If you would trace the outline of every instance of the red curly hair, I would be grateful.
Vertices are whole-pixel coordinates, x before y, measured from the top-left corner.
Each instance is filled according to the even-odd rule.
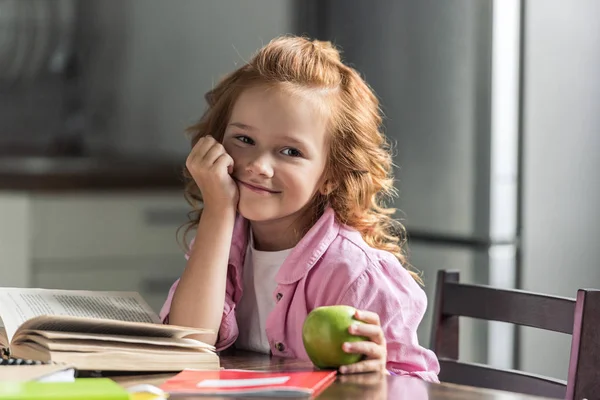
[[[338,51],[330,43],[293,36],[283,36],[275,39],[260,49],[251,60],[227,76],[205,95],[208,106],[199,122],[187,129],[193,147],[200,137],[210,134],[221,143],[235,102],[243,90],[259,85],[275,87],[293,93],[308,96],[328,119],[329,156],[325,171],[328,181],[333,183],[332,189],[325,195],[316,193],[311,221],[317,221],[327,204],[333,209],[337,220],[359,231],[366,243],[375,248],[387,251],[395,255],[416,281],[422,284],[421,278],[408,263],[403,249],[405,242],[405,228],[391,217],[395,209],[386,207],[385,200],[395,194],[392,173],[392,160],[387,141],[381,130],[382,118],[378,99],[357,71],[342,62]],[[184,233],[184,244],[188,233],[197,227],[201,214],[201,193],[186,167],[183,175],[186,183],[185,196],[193,208]]]

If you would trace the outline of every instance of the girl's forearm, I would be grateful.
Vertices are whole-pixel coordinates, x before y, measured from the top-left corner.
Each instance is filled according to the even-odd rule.
[[[196,238],[187,264],[174,295],[169,316],[169,323],[175,325],[212,329],[215,334],[207,335],[202,335],[202,340],[212,345],[215,344],[221,322],[225,298],[228,260],[232,237],[235,217],[235,210],[228,209],[215,211],[204,208],[203,212],[197,228]]]

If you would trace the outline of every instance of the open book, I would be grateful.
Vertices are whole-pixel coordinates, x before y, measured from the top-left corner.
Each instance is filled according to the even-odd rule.
[[[40,289],[0,288],[0,337],[0,347],[5,356],[50,362],[65,363],[82,370],[127,371],[179,371],[185,368],[219,369],[219,359],[213,346],[186,336],[206,334],[211,331],[161,324],[158,316],[141,297],[137,292],[106,292]]]

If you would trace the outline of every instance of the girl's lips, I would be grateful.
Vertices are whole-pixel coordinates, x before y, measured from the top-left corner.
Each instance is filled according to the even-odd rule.
[[[256,193],[263,194],[277,194],[281,192],[279,192],[257,186],[238,180],[239,183],[243,186]]]

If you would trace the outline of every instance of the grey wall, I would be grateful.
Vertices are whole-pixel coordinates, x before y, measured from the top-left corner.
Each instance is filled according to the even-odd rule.
[[[491,1],[475,2],[468,0],[441,2],[434,0],[391,0],[372,3],[360,0],[331,0],[329,27],[324,36],[341,46],[346,60],[360,71],[379,97],[385,117],[385,133],[395,146],[396,180],[399,196],[395,204],[401,211],[397,216],[403,219],[409,229],[426,233],[486,237],[489,218],[487,213],[489,185],[489,144],[489,126]],[[419,340],[425,346],[429,345],[436,274],[439,269],[460,270],[462,282],[487,283],[487,253],[469,248],[438,245],[414,241],[409,246],[411,263],[423,273],[429,307],[419,328]],[[461,322],[460,357],[466,361],[485,362],[487,351],[486,325],[464,318]]]
[[[243,63],[252,53],[275,36],[292,32],[292,0],[227,0],[211,1],[189,0],[166,1],[160,0],[143,0],[107,1],[83,2],[88,32],[87,39],[93,41],[95,50],[85,58],[90,74],[86,82],[94,95],[87,100],[95,112],[93,139],[100,141],[108,137],[119,150],[135,153],[158,150],[171,153],[182,154],[188,151],[188,143],[183,134],[183,129],[200,117],[205,106],[203,95],[224,75]]]
[[[523,266],[522,283],[524,289],[574,297],[578,288],[589,287],[600,288],[600,207],[600,86],[600,29],[598,23],[600,3],[594,0],[583,0],[567,3],[560,0],[528,0],[526,4],[524,107],[524,153]],[[522,365],[525,370],[566,378],[570,338],[566,335],[537,332],[531,329],[522,329]]]
[[[434,0],[410,1],[379,1],[376,5],[360,0],[331,0],[329,37],[341,46],[345,59],[360,71],[379,97],[385,117],[385,132],[395,147],[396,177],[399,189],[399,200],[396,206],[405,213],[407,225],[412,229],[438,233],[487,236],[487,226],[478,226],[475,210],[482,199],[473,195],[473,188],[477,183],[481,160],[473,156],[480,153],[477,141],[488,136],[480,133],[489,129],[489,67],[486,63],[489,56],[490,2],[474,2],[467,0],[440,2]],[[489,190],[487,176],[483,191]]]

